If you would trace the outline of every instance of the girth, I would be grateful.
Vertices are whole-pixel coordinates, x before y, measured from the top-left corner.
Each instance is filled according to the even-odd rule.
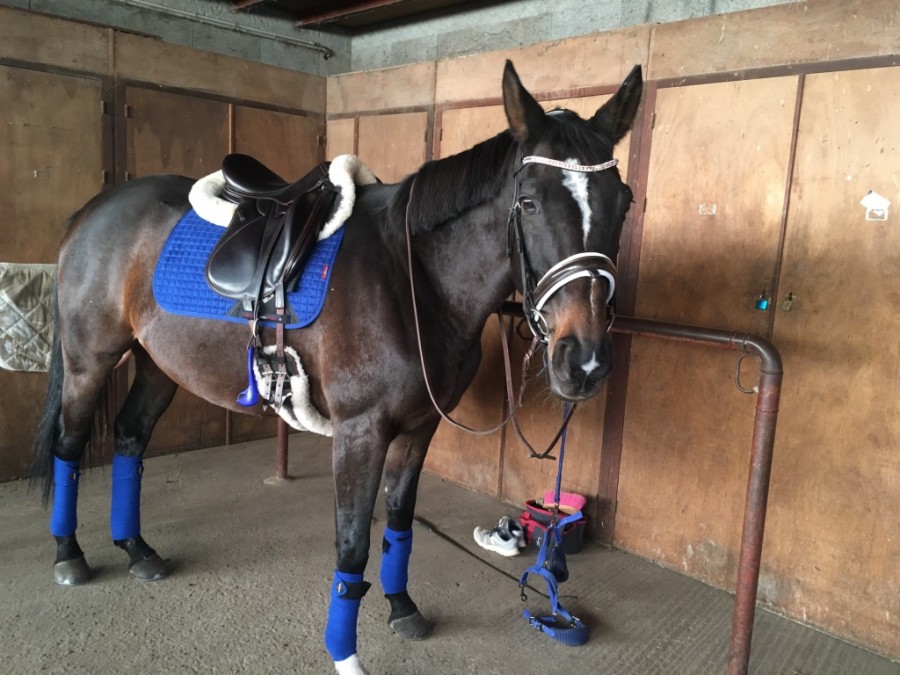
[[[273,297],[280,286],[283,292],[292,292],[321,228],[331,214],[338,191],[328,178],[328,163],[320,164],[300,180],[290,184],[255,159],[246,155],[232,154],[224,158],[222,168],[226,183],[223,197],[238,204],[232,221],[210,255],[206,269],[207,280],[211,288],[221,295],[240,301],[243,312],[250,318],[255,318],[264,299]]]

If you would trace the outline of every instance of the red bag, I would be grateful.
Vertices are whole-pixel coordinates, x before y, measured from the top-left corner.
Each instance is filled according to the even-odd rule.
[[[528,545],[536,548],[540,547],[553,514],[534,500],[528,500],[525,505],[526,509],[521,515],[519,520],[525,533],[525,540]],[[562,536],[563,548],[566,554],[578,553],[583,547],[584,531],[588,520],[584,516],[577,521],[567,524],[563,530]]]

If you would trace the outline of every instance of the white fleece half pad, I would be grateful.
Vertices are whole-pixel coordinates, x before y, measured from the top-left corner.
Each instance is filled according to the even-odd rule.
[[[322,240],[330,236],[341,226],[352,213],[355,202],[355,186],[360,185],[370,185],[378,182],[377,178],[361,161],[357,156],[348,154],[335,157],[331,162],[329,168],[329,179],[338,189],[338,204],[329,220],[319,233],[318,240]],[[190,203],[198,215],[205,220],[222,227],[228,227],[238,205],[221,198],[225,185],[225,179],[221,170],[196,181],[189,194]]]
[[[287,346],[284,349],[286,358],[290,359],[297,374],[289,377],[291,394],[277,413],[293,428],[302,431],[308,431],[329,437],[333,435],[331,422],[316,409],[311,400],[308,377],[303,369],[300,358],[296,350]],[[258,387],[264,389],[262,378],[258,365],[254,360],[253,368]],[[274,354],[276,350],[274,344],[263,348],[263,354]]]

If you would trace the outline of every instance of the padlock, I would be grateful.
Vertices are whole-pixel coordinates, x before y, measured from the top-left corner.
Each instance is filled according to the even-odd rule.
[[[786,312],[790,311],[794,300],[793,292],[789,292],[787,296],[784,299],[781,305],[781,310]]]

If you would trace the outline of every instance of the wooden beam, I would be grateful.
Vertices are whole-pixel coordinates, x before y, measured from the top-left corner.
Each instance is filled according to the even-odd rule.
[[[247,9],[260,4],[266,2],[266,0],[234,0],[234,8],[237,10]]]
[[[352,2],[344,4],[338,8],[319,12],[313,11],[296,13],[301,18],[294,24],[298,27],[332,22],[372,10],[400,4],[409,0],[364,0],[357,2]]]

